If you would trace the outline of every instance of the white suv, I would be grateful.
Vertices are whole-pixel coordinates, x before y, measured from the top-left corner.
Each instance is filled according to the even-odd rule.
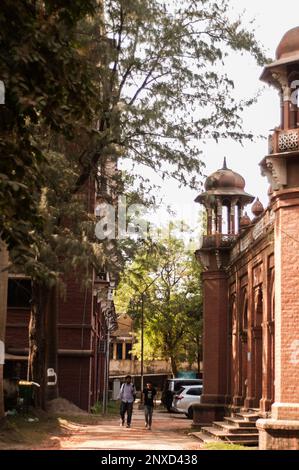
[[[203,390],[203,385],[192,385],[190,386],[182,386],[174,397],[173,402],[173,409],[179,413],[184,413],[188,418],[193,419],[193,405],[196,404],[201,403],[201,397]]]

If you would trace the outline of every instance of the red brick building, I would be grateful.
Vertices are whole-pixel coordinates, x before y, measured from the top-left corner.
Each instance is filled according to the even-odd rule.
[[[299,108],[297,94],[299,83],[299,26],[285,34],[277,50],[275,62],[266,66],[261,78],[278,90],[281,98],[281,122],[270,137],[268,154],[260,164],[262,172],[269,180],[269,204],[265,210],[257,199],[252,207],[253,219],[244,213],[244,208],[255,199],[245,192],[245,180],[238,174],[227,168],[226,163],[206,180],[204,192],[195,200],[205,206],[207,217],[207,231],[197,255],[205,270],[203,274],[204,302],[204,392],[201,405],[196,406],[195,422],[205,425],[222,419],[230,413],[246,410],[259,417],[256,424],[259,434],[259,445],[261,449],[299,449],[299,235]],[[223,428],[231,432],[228,423],[242,425],[231,417]]]
[[[87,410],[102,398],[105,379],[108,385],[107,346],[108,328],[113,329],[116,325],[116,315],[111,293],[115,285],[115,279],[107,272],[96,273],[91,266],[89,287],[83,287],[79,272],[71,274],[65,281],[65,291],[58,301],[57,327],[54,334],[57,338],[57,358],[55,349],[52,359],[52,363],[47,367],[53,367],[57,373],[58,395],[69,400],[81,408]],[[29,341],[28,330],[30,317],[31,279],[20,275],[9,275],[8,286],[8,295],[4,374],[4,378],[18,377],[22,379],[28,379],[28,361]],[[111,160],[100,171],[97,186],[93,179],[89,181],[87,189],[82,193],[88,213],[96,213],[97,205],[107,199],[111,204],[116,204],[112,178],[116,171],[116,162]],[[54,381],[53,376],[48,382]]]

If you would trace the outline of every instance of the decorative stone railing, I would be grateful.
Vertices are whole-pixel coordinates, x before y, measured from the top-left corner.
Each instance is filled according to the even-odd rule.
[[[226,248],[230,248],[232,244],[236,239],[238,235],[230,235],[217,233],[217,234],[212,235],[208,236],[203,236],[202,241],[201,249],[205,249]]]
[[[274,221],[274,213],[272,210],[268,210],[258,222],[244,235],[239,238],[237,242],[234,246],[231,253],[231,260],[235,259],[238,256],[249,248],[253,242],[257,241],[261,237],[266,235],[272,229]]]
[[[268,147],[269,145],[268,151],[269,155],[279,153],[299,150],[299,129],[282,130],[276,129],[273,134],[268,137]]]

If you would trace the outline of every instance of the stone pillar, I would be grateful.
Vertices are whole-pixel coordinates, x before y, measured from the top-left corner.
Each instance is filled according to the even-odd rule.
[[[209,237],[212,233],[212,222],[213,224],[212,217],[213,219],[212,213],[212,209],[213,208],[209,207],[207,209],[207,234]]]
[[[260,434],[260,449],[299,449],[299,322],[298,268],[299,264],[298,224],[299,216],[299,191],[290,189],[276,193],[273,207],[275,211],[275,401],[272,407],[272,419],[258,420],[257,424]]]
[[[117,360],[117,344],[115,341],[113,344],[113,360]]]
[[[280,101],[280,106],[281,122],[281,128],[284,129],[284,104],[283,93],[282,88],[279,93]]]
[[[230,220],[229,229],[228,233],[234,235],[235,233],[235,206],[232,202],[230,209]]]
[[[217,203],[217,231],[218,233],[222,233],[222,204],[220,200],[218,200]]]
[[[283,88],[283,117],[284,127],[283,125],[284,130],[287,130],[291,128],[291,115],[290,111],[291,101],[291,90],[289,86],[285,85]]]
[[[127,342],[123,341],[122,346],[122,360],[125,360],[126,358],[126,343]]]
[[[273,348],[273,339],[274,323],[273,319],[274,297],[274,259],[273,255],[269,260],[266,253],[264,260],[264,281],[263,279],[264,290],[263,294],[264,300],[264,307],[262,328],[263,330],[263,359],[262,398],[260,401],[260,408],[263,413],[266,413],[270,411],[273,400],[274,364],[273,359],[274,359]]]
[[[194,424],[204,424],[221,419],[224,415],[224,411],[225,399],[227,391],[227,385],[228,325],[228,300],[227,277],[225,271],[210,271],[204,272],[202,276],[203,284],[204,306],[203,305],[204,317],[204,322],[203,329],[204,333],[203,346],[203,392],[201,404],[194,407]]]

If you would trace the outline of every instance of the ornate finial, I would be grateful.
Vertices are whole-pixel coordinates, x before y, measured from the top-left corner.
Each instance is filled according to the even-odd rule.
[[[227,167],[226,157],[224,157],[223,165],[222,169],[225,170],[229,169]]]
[[[264,212],[264,208],[258,197],[257,197],[252,207],[252,212],[255,217],[258,217]]]

